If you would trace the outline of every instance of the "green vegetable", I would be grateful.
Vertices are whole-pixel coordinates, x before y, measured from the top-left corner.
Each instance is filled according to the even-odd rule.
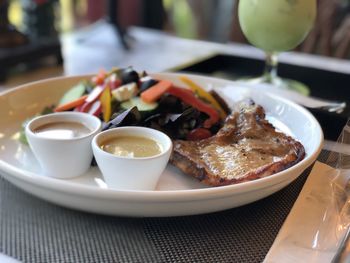
[[[122,103],[121,104],[121,108],[126,110],[136,106],[139,111],[142,112],[149,112],[154,110],[158,107],[158,103],[154,102],[155,103],[149,103],[145,102],[139,97],[134,97]]]
[[[55,106],[53,105],[49,106],[48,106],[43,109],[40,113],[39,115],[44,115],[49,114],[54,112],[54,110]]]
[[[62,105],[75,100],[79,98],[85,93],[86,89],[86,88],[83,82],[80,82],[80,83],[76,85],[70,89],[64,94],[60,100],[58,105]]]
[[[19,132],[19,136],[18,140],[22,143],[26,145],[29,145],[25,134],[25,128],[28,123],[34,118],[38,116],[49,114],[54,112],[53,111],[54,105],[53,105],[49,107],[45,107],[40,113],[35,115],[32,117],[27,119],[22,123],[21,128]]]
[[[24,127],[23,129],[22,127],[19,133],[19,137],[18,139],[22,144],[29,145],[27,140],[27,136],[26,138]]]
[[[34,117],[26,119],[23,123],[22,122],[21,128],[19,132],[19,136],[18,140],[22,143],[26,145],[29,145],[27,139],[25,132],[25,128],[26,126],[29,122],[31,120],[35,117],[39,116],[38,114],[34,116]],[[45,107],[44,111],[46,109]]]

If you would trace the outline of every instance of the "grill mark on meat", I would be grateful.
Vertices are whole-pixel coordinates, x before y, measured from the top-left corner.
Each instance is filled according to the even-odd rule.
[[[185,173],[193,176],[205,183],[214,186],[226,185],[253,180],[264,177],[288,168],[295,164],[304,158],[305,154],[304,146],[289,136],[276,131],[274,127],[265,118],[265,113],[262,107],[252,102],[246,104],[242,104],[240,110],[228,116],[223,127],[219,130],[217,134],[209,138],[198,141],[188,141],[174,140],[174,150],[170,162]]]

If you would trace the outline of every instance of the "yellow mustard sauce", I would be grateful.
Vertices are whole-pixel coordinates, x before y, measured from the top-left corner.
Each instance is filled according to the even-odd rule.
[[[157,155],[161,153],[162,149],[161,145],[154,140],[149,138],[137,136],[119,136],[108,139],[104,141],[100,144],[101,149],[107,152],[118,156],[125,157],[149,157]]]

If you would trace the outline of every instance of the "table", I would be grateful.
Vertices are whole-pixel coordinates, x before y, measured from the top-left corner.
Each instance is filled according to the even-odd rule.
[[[129,29],[128,35],[134,40],[130,43],[131,49],[126,51],[115,36],[114,30],[110,25],[101,23],[98,27],[88,28],[72,34],[63,35],[62,39],[65,75],[73,75],[88,74],[98,72],[101,68],[110,69],[115,66],[120,67],[126,67],[131,65],[140,71],[145,70],[149,72],[170,71],[177,71],[185,68],[189,69],[192,65],[211,57],[216,54],[239,56],[254,59],[264,59],[264,53],[260,50],[248,45],[234,43],[222,44],[193,40],[179,38],[168,34],[153,30],[135,27]],[[350,75],[350,61],[307,54],[292,52],[281,53],[280,62],[292,65],[307,67],[333,72],[343,73]],[[331,126],[338,132],[327,132],[328,137],[333,140],[337,140],[337,136],[347,120],[345,119],[338,123],[335,120],[332,115],[325,116],[321,113],[325,123],[332,123]],[[80,43],[78,39],[92,31],[95,37],[90,39],[89,42]],[[326,98],[333,100],[331,92],[327,92]],[[328,90],[333,90],[330,86]]]
[[[103,216],[75,211],[54,205],[31,196],[13,186],[4,180],[0,178],[0,251],[24,262],[195,262],[261,262],[267,253],[298,195],[310,169],[289,186],[267,198],[245,206],[221,212],[204,215],[168,218],[128,218]],[[328,155],[324,153],[320,158],[321,162]]]
[[[251,46],[235,43],[223,44],[187,39],[183,39],[164,33],[155,30],[133,27],[128,30],[128,34],[132,40],[130,44],[131,50],[126,52],[122,47],[115,35],[112,27],[107,24],[101,23],[98,27],[88,28],[69,34],[63,35],[61,39],[63,48],[64,67],[66,75],[77,75],[97,72],[100,68],[109,69],[116,66],[121,67],[134,66],[141,70],[147,70],[151,72],[168,71],[172,71],[203,59],[217,53],[239,55],[251,58],[263,58],[265,53]],[[281,53],[280,62],[286,62],[295,65],[304,65],[334,71],[338,71],[350,74],[350,61],[292,52]],[[93,30],[94,36],[87,41],[80,44],[79,39],[87,34]]]
[[[169,218],[131,218],[109,217],[75,211],[56,206],[31,196],[13,186],[0,178],[0,252],[26,262],[261,262],[268,251],[299,193],[311,169],[309,169],[292,184],[273,195],[257,202],[241,207],[221,212],[205,215]],[[241,45],[225,45],[179,39],[175,37],[133,27],[130,33],[136,40],[132,54],[116,49],[114,58],[107,50],[115,49],[116,40],[106,38],[93,55],[88,52],[98,44],[97,38],[81,46],[76,46],[76,36],[65,36],[63,42],[66,75],[80,74],[96,72],[101,66],[108,68],[116,65],[120,66],[137,65],[140,70],[160,71],[177,68],[210,55],[218,51],[255,57],[262,57],[262,53],[253,48]],[[290,63],[308,64],[333,70],[342,70],[350,75],[350,63],[336,60],[297,54],[284,54],[281,59]],[[319,157],[320,162],[327,158],[328,151],[324,150]],[[173,58],[164,62],[163,55],[168,54]],[[150,52],[144,53],[144,47],[149,47]],[[107,26],[106,32],[100,33],[109,35]]]

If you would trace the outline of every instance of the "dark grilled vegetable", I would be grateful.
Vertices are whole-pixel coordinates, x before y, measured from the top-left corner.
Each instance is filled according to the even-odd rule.
[[[102,131],[107,130],[113,128],[124,126],[129,126],[138,125],[141,119],[141,115],[137,108],[138,107],[133,107],[129,109],[124,111],[119,114],[118,114],[110,121],[103,126]]]
[[[155,114],[147,118],[143,123],[143,125],[149,127],[160,130],[164,132],[174,139],[184,139],[190,130],[194,129],[197,125],[201,124],[196,120],[200,120],[199,116],[201,113],[197,110],[191,107],[189,107],[181,113],[161,113]]]

